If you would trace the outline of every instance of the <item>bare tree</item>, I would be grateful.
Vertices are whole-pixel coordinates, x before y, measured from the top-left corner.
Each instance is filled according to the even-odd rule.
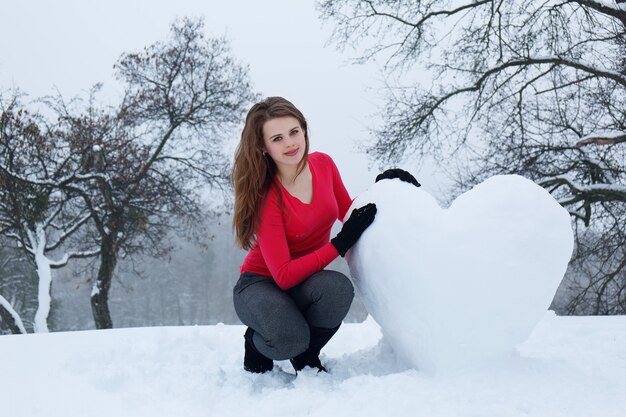
[[[13,96],[6,104],[2,103],[0,118],[0,234],[14,240],[18,248],[23,250],[35,266],[38,274],[38,306],[34,320],[34,331],[47,332],[51,301],[52,269],[64,267],[70,259],[90,257],[98,254],[99,248],[78,250],[82,246],[71,238],[85,227],[91,214],[77,203],[77,197],[60,189],[67,171],[68,153],[62,142],[56,140],[42,124],[42,118],[31,114],[20,106],[17,96]]]
[[[64,189],[81,196],[94,224],[95,238],[100,247],[100,262],[92,293],[92,310],[97,328],[109,328],[113,326],[108,305],[108,295],[119,256],[145,252],[161,254],[168,249],[164,241],[167,231],[174,227],[172,217],[184,218],[192,222],[203,214],[202,195],[210,190],[226,190],[229,158],[224,155],[224,142],[231,128],[240,122],[243,113],[255,96],[251,91],[246,68],[233,60],[227,41],[222,38],[205,38],[202,20],[185,19],[172,24],[170,40],[149,45],[143,52],[123,55],[115,66],[118,78],[125,84],[125,96],[119,108],[98,109],[92,99],[85,110],[78,110],[58,99],[54,107],[64,123],[59,132],[70,144],[77,159],[73,161],[81,173],[64,184]]]
[[[385,72],[399,81],[389,85],[387,105],[383,112],[384,126],[373,131],[375,141],[369,149],[371,155],[387,164],[403,157],[432,158],[452,171],[459,192],[494,174],[519,173],[534,180],[550,191],[571,214],[576,226],[578,243],[573,268],[577,277],[579,299],[568,306],[566,311],[613,314],[626,312],[626,237],[624,233],[626,190],[626,2],[583,0],[555,1],[510,0],[420,1],[361,0],[326,0],[318,4],[323,18],[337,23],[332,39],[343,47],[356,43],[370,43],[360,60],[383,59]],[[420,68],[430,70],[422,78],[413,76]]]

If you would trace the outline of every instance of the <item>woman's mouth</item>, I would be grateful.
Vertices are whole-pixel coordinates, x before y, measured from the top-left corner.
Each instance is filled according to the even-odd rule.
[[[298,153],[299,149],[298,147],[297,149],[295,149],[291,151],[284,153],[284,155],[291,157],[296,155]]]

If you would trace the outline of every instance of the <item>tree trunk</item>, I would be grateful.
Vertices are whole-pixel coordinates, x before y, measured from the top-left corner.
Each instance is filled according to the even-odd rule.
[[[51,295],[52,273],[49,259],[43,255],[43,247],[35,256],[38,278],[38,307],[35,315],[34,324],[34,329],[36,333],[49,333],[48,320],[51,304]]]
[[[38,305],[34,320],[34,331],[37,333],[45,333],[49,332],[48,323],[48,317],[50,312],[51,300],[51,295],[52,273],[50,265],[50,261],[45,254],[45,250],[47,238],[43,223],[37,223],[33,230],[26,228],[31,246],[34,253],[34,260],[36,265],[38,278]]]
[[[115,244],[108,239],[105,239],[101,246],[100,264],[96,281],[93,287],[91,297],[92,312],[97,329],[109,329],[113,327],[108,304],[108,296],[117,259],[117,253],[115,249]]]

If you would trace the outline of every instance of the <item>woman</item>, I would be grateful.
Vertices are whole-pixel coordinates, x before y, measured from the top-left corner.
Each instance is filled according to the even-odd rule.
[[[269,97],[253,106],[248,113],[235,158],[232,178],[235,190],[234,228],[238,245],[249,252],[240,269],[240,277],[233,290],[234,306],[241,321],[248,327],[244,336],[244,370],[256,373],[271,372],[274,360],[289,359],[297,372],[308,366],[319,371],[326,371],[319,358],[320,350],[337,331],[352,302],[354,292],[351,282],[344,274],[323,269],[339,255],[344,256],[374,219],[377,209],[373,203],[354,210],[337,235],[330,240],[331,227],[337,219],[343,219],[352,202],[332,158],[322,153],[309,153],[307,122],[302,114],[293,104],[281,97]],[[388,175],[383,178],[399,177],[397,173]]]

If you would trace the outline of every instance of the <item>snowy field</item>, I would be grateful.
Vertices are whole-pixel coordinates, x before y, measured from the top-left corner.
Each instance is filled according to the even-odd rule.
[[[242,371],[244,326],[157,327],[10,336],[0,337],[0,416],[108,417],[203,416],[301,416],[582,417],[626,417],[626,317],[560,317],[545,312],[564,274],[574,244],[570,216],[546,190],[519,176],[496,176],[461,195],[446,210],[425,190],[394,180],[377,182],[355,200],[354,205],[376,202],[378,209],[375,222],[365,231],[347,259],[356,289],[371,318],[360,324],[345,324],[323,352],[322,360],[331,373],[321,375],[310,369],[296,376],[288,361],[279,363],[271,373],[260,375]]]
[[[558,317],[550,312],[544,316],[527,341],[519,346],[516,354],[502,361],[491,362],[485,368],[445,377],[433,377],[400,364],[381,338],[379,326],[372,319],[360,324],[345,324],[323,352],[322,359],[329,365],[330,374],[301,373],[295,378],[288,362],[278,362],[280,369],[264,375],[251,375],[242,370],[244,326],[160,327],[9,336],[0,337],[1,376],[0,381],[0,416],[108,416],[238,416],[442,416],[503,417],[512,416],[623,417],[626,413],[626,316],[606,317]]]

